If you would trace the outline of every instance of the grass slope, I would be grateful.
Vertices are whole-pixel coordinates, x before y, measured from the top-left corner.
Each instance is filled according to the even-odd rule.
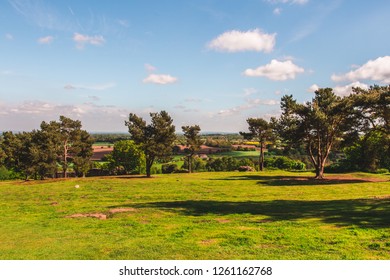
[[[262,173],[240,173],[236,172],[158,175],[150,179],[129,177],[56,180],[22,182],[18,181],[0,182],[0,259],[6,259],[323,259],[390,259],[390,185],[388,175],[352,174],[328,176],[328,180],[321,182],[309,179],[310,173],[291,173],[279,171],[270,171]]]

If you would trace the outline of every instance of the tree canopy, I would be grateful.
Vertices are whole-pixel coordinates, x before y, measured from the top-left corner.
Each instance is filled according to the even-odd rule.
[[[266,141],[272,138],[273,133],[271,124],[264,119],[260,118],[248,118],[247,120],[249,133],[247,132],[240,132],[240,133],[244,138],[245,139],[251,140],[255,140],[259,141],[260,150],[259,161],[259,170],[263,172],[264,166],[264,151],[266,143]]]
[[[147,124],[142,118],[132,113],[129,114],[129,120],[124,123],[128,128],[131,140],[132,140],[141,147],[145,155],[146,163],[146,173],[147,177],[151,177],[151,168],[156,158],[163,158],[172,153],[172,149],[176,138],[175,131],[175,126],[172,124],[173,120],[165,110],[158,113],[150,113],[151,123]]]
[[[192,171],[192,159],[195,153],[200,150],[200,147],[202,143],[201,139],[199,134],[201,130],[199,125],[194,125],[192,126],[182,126],[182,130],[186,139],[186,147],[185,152],[187,153],[188,165],[188,170],[190,174]]]
[[[324,174],[324,169],[326,161],[332,148],[351,127],[351,112],[347,97],[340,97],[336,95],[331,88],[324,88],[316,91],[314,97],[311,102],[307,102],[304,104],[300,104],[290,95],[282,96],[281,103],[282,114],[279,120],[277,129],[279,134],[285,142],[291,145],[295,145],[303,143],[306,147],[307,152],[315,168],[316,175],[315,178],[322,179]]]

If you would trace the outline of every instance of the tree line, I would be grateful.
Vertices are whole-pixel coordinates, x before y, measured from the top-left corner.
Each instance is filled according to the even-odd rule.
[[[292,95],[286,95],[281,98],[282,115],[278,118],[272,118],[268,121],[261,118],[247,118],[248,132],[239,132],[245,139],[258,141],[260,148],[258,170],[264,170],[264,148],[271,143],[281,143],[281,148],[285,151],[304,148],[315,170],[315,178],[323,179],[326,164],[332,151],[345,150],[347,155],[339,164],[347,171],[363,167],[367,170],[383,167],[390,168],[390,86],[372,86],[368,89],[354,88],[352,94],[343,97],[337,96],[331,88],[318,89],[311,101],[302,104],[297,102]],[[31,176],[43,178],[49,174],[57,174],[59,166],[65,178],[70,164],[79,176],[84,176],[90,167],[93,139],[86,131],[81,129],[81,123],[62,116],[59,122],[53,121],[49,123],[42,122],[40,130],[20,133],[4,132],[1,140],[0,157],[1,163],[8,168],[22,172],[27,178]],[[133,113],[129,113],[129,118],[125,123],[128,129],[130,142],[125,140],[115,145],[110,160],[115,165],[120,165],[127,170],[131,170],[141,173],[145,172],[147,177],[151,177],[151,169],[156,160],[163,160],[171,155],[177,137],[173,120],[165,110],[158,113],[150,113],[151,120],[148,125],[145,120]],[[193,160],[202,145],[199,125],[181,126],[185,140],[186,167],[190,173],[193,169]]]
[[[8,169],[23,175],[26,179],[30,178],[41,179],[47,177],[56,178],[60,170],[63,178],[67,178],[69,168],[71,165],[78,176],[85,176],[90,167],[90,159],[93,153],[92,146],[94,140],[87,131],[81,129],[82,126],[80,121],[71,119],[61,115],[59,121],[41,122],[40,129],[29,132],[14,133],[10,131],[3,133],[0,148],[0,162]]]

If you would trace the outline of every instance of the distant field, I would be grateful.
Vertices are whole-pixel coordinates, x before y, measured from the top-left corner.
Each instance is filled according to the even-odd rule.
[[[246,173],[232,172],[156,175],[150,179],[139,177],[121,177],[34,181],[16,181],[0,182],[0,259],[229,259],[390,259],[390,176],[365,174],[328,175],[327,180],[320,182],[308,178],[314,174],[276,171]]]
[[[259,151],[232,151],[228,152],[222,152],[211,155],[216,157],[220,156],[224,156],[239,157],[243,158],[244,157],[259,157]]]
[[[96,146],[103,146],[101,147],[112,146],[112,148],[114,144],[109,142],[97,142],[93,143],[94,148]]]

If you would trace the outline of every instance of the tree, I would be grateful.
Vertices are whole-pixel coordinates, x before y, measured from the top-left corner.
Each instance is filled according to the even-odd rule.
[[[146,173],[147,177],[151,177],[151,168],[156,158],[163,158],[171,153],[174,141],[176,139],[175,130],[172,119],[166,111],[162,111],[159,113],[150,113],[151,119],[151,123],[147,125],[143,119],[132,113],[129,114],[129,121],[124,122],[128,129],[130,134],[130,138],[137,144],[140,145],[145,155],[146,163]]]
[[[90,166],[89,161],[92,154],[92,147],[93,141],[90,135],[86,131],[81,129],[82,126],[80,120],[73,120],[64,116],[60,116],[60,121],[51,121],[50,123],[42,122],[41,125],[41,130],[46,136],[47,141],[45,153],[49,155],[51,159],[55,154],[58,163],[62,168],[63,177],[66,178],[70,162],[73,162],[76,171],[84,176]]]
[[[278,122],[277,130],[282,138],[287,144],[294,145],[305,144],[307,152],[315,168],[315,179],[323,179],[325,163],[333,146],[341,139],[346,132],[350,130],[354,119],[351,117],[352,113],[348,97],[343,98],[336,96],[331,88],[327,88],[317,90],[312,101],[305,104],[298,104],[291,95],[282,96],[281,103],[282,114]]]
[[[267,139],[268,141],[272,136],[272,127],[270,123],[265,120],[261,118],[248,118],[247,121],[249,127],[248,128],[250,132],[249,133],[245,132],[240,132],[240,134],[245,138],[243,139],[251,140],[255,140],[259,141],[260,148],[259,163],[259,170],[263,172],[264,166],[264,150]]]
[[[3,138],[2,147],[5,154],[5,158],[4,163],[7,168],[23,174],[26,180],[32,175],[36,172],[36,167],[37,159],[32,151],[32,150],[36,148],[32,140],[33,132],[25,132],[14,134],[11,132],[3,132]]]
[[[346,147],[347,159],[343,162],[358,170],[370,171],[374,171],[380,168],[389,168],[390,158],[390,86],[372,86],[368,89],[353,88],[353,93],[350,97],[350,103],[353,108],[353,112],[355,120],[355,126],[354,128],[343,143]],[[353,162],[358,162],[360,166],[354,166]]]
[[[367,90],[359,88],[353,88],[353,95],[351,95],[352,105],[355,109],[354,113],[355,113],[360,122],[363,131],[372,130],[382,131],[385,135],[390,136],[390,85],[388,86],[372,86]]]
[[[118,167],[122,167],[126,174],[135,173],[139,174],[143,172],[145,168],[145,156],[140,146],[136,144],[133,140],[120,140],[122,141],[115,142],[113,151],[111,155],[112,165],[117,168]]]
[[[188,172],[192,174],[192,159],[196,152],[200,150],[200,147],[202,143],[199,133],[201,129],[200,129],[199,125],[194,125],[192,126],[182,126],[182,130],[186,139],[186,147],[185,152],[187,153],[188,167]]]
[[[80,176],[85,177],[87,172],[91,169],[91,162],[90,158],[91,158],[93,154],[93,150],[92,146],[94,142],[94,140],[89,133],[84,130],[80,130],[77,140],[74,142],[72,147],[73,151],[73,167],[77,175]]]

